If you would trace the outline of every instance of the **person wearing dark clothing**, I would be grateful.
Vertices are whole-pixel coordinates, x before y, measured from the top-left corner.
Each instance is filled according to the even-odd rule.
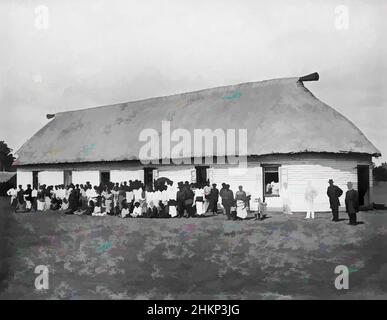
[[[232,217],[231,212],[231,208],[234,204],[234,197],[233,192],[229,189],[230,187],[230,185],[226,184],[225,187],[225,189],[222,194],[222,204],[225,210],[225,214],[227,215],[227,220],[231,220]]]
[[[217,207],[219,196],[219,190],[215,187],[218,186],[214,183],[212,186],[212,188],[209,195],[209,209],[213,214],[217,214]]]
[[[346,212],[348,213],[349,219],[349,224],[352,225],[356,225],[357,223],[357,218],[356,214],[359,210],[358,193],[357,191],[353,189],[353,185],[351,181],[347,183],[348,190],[346,193],[345,200]]]
[[[336,221],[335,222],[339,221],[339,211],[340,203],[339,198],[343,193],[343,192],[338,186],[334,185],[334,183],[332,179],[330,179],[329,182],[329,186],[327,189],[327,195],[329,198],[330,203],[330,207],[332,211],[332,217],[333,215],[332,221]]]
[[[184,192],[185,192],[185,203],[184,201],[185,208],[187,212],[187,217],[193,217],[195,214],[195,208],[193,207],[194,193],[190,187],[190,186],[186,184]]]
[[[26,203],[26,208],[27,210],[31,210],[32,208],[32,191],[30,183],[29,185],[28,183],[27,188],[24,192]]]
[[[177,192],[177,209],[179,218],[180,218],[184,216],[185,204],[185,191],[182,184],[179,183],[179,189]]]

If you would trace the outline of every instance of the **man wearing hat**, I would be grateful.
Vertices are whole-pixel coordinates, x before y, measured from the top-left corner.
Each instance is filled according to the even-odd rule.
[[[339,209],[340,203],[339,198],[343,193],[343,192],[338,186],[334,185],[334,181],[331,179],[329,179],[329,186],[327,189],[327,194],[329,198],[330,203],[330,207],[332,211],[332,215],[333,217],[332,221],[336,222],[339,221]]]

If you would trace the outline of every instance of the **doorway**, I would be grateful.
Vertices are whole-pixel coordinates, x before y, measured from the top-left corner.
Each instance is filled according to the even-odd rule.
[[[155,170],[155,168],[151,167],[147,167],[145,168],[144,169],[144,185],[147,186],[153,186],[153,170]]]
[[[207,182],[207,168],[208,170],[209,166],[197,166],[196,168],[195,166],[196,172],[196,183],[199,188],[201,188],[205,186]]]
[[[39,171],[33,171],[32,174],[32,187],[37,190],[39,186],[38,177],[38,175]]]
[[[369,177],[369,166],[367,165],[358,165],[357,168],[358,191],[359,201],[359,205],[361,206],[370,204],[369,203],[369,182],[370,184]]]
[[[101,172],[100,173],[100,181],[102,185],[106,185],[110,183],[110,171],[103,171]]]

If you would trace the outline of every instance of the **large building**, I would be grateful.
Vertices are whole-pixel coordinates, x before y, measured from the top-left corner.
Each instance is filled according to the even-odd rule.
[[[303,77],[285,78],[227,86],[186,93],[119,104],[59,113],[51,115],[52,119],[23,145],[17,153],[17,183],[25,186],[43,184],[49,185],[92,182],[93,186],[105,181],[119,182],[137,179],[149,184],[157,177],[167,177],[174,181],[202,182],[208,179],[212,183],[228,183],[235,192],[239,184],[252,195],[251,207],[256,210],[258,197],[265,198],[269,208],[275,209],[281,206],[285,185],[293,211],[305,211],[304,192],[309,180],[318,191],[316,206],[317,211],[329,211],[329,205],[326,195],[328,180],[332,178],[338,186],[345,190],[347,181],[352,181],[359,192],[360,204],[372,203],[372,156],[379,157],[380,152],[351,121],[315,97],[304,85],[305,81],[318,80],[318,73]],[[207,129],[211,132],[233,129],[246,132],[246,145],[235,142],[234,154],[230,154],[228,147],[229,137],[227,133],[227,148],[218,140],[205,155],[215,157],[205,164],[196,153],[189,157],[185,154],[169,153],[178,142],[189,150],[193,149],[191,140],[177,140],[173,137],[165,137],[162,128],[167,123],[172,133],[182,129],[193,137],[196,129]],[[145,132],[154,133],[154,138],[164,142],[160,157],[153,157],[153,162],[144,164],[140,155],[147,141],[140,137]],[[246,156],[247,162],[245,168],[232,162],[227,158],[225,162],[219,160],[225,155]],[[185,161],[177,165],[178,159]]]

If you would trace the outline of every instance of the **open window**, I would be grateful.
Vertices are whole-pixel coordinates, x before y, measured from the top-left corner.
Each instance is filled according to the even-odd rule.
[[[279,182],[279,165],[267,165],[263,166],[263,176],[264,196],[267,197],[279,196],[280,183]]]

